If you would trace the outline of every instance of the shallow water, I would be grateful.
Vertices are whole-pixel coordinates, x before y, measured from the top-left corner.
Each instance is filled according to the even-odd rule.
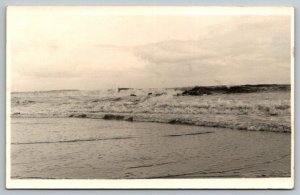
[[[291,133],[282,133],[251,131],[242,131],[219,128],[211,128],[205,127],[156,123],[149,123],[118,121],[107,121],[99,119],[55,118],[12,118],[11,125],[11,174],[12,178],[43,178],[102,179],[139,178],[199,178],[222,177],[290,177]]]

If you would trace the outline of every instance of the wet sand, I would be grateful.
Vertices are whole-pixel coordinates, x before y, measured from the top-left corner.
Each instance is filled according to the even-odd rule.
[[[291,133],[285,133],[250,131],[243,131],[220,128],[216,128],[182,125],[117,121],[107,121],[99,119],[53,118],[12,118],[11,133],[12,137],[11,150],[11,178],[25,178],[62,179],[66,178],[77,179],[109,179],[144,178],[212,178],[219,177],[238,178],[245,177],[249,178],[266,177],[290,177],[291,139]]]

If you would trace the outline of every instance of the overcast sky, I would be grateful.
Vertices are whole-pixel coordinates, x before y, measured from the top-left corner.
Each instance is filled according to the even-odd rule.
[[[151,14],[103,14],[100,9],[89,10],[85,8],[79,9],[47,8],[18,8],[9,10],[8,19],[8,60],[11,67],[11,77],[12,91],[50,90],[57,89],[84,89],[88,90],[121,87],[151,88],[160,87],[172,87],[202,85],[215,85],[224,84],[228,85],[266,83],[290,83],[290,75],[291,19],[290,15],[213,15]]]

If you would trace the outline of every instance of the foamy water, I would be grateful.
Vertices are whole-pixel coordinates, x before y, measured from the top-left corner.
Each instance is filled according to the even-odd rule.
[[[176,123],[196,125],[200,126],[217,127],[244,130],[270,131],[285,132],[290,132],[291,128],[290,111],[290,92],[268,92],[237,94],[230,94],[199,96],[176,96],[183,91],[177,91],[173,89],[130,89],[130,90],[118,92],[114,90],[90,91],[64,91],[42,92],[12,93],[12,111],[11,113],[13,117],[44,117],[48,118],[67,117],[104,118],[106,114],[114,115],[110,119],[124,120],[129,119],[132,121],[149,122]]]

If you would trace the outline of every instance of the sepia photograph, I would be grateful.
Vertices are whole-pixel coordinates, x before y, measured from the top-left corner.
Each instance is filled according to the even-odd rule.
[[[7,11],[6,67],[7,71],[6,166],[6,180],[8,188],[205,188],[293,188],[294,178],[294,13],[293,7],[164,7],[150,6],[146,7],[56,6],[8,6]]]

